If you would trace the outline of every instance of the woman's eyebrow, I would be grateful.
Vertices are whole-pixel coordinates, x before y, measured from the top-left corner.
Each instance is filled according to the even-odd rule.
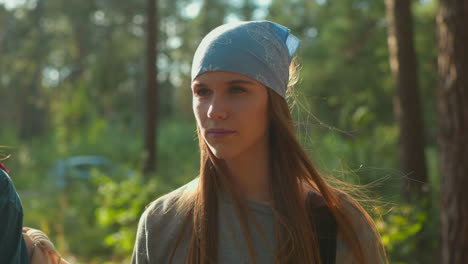
[[[247,84],[254,85],[255,83],[251,81],[240,79],[236,79],[238,80],[232,80],[226,83],[230,85],[237,84]]]
[[[198,82],[196,82],[192,84],[192,87],[195,88],[199,88],[206,87],[206,85],[202,83]]]

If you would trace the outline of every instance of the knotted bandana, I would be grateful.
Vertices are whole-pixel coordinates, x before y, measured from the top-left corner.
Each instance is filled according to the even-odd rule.
[[[230,23],[217,27],[205,36],[198,47],[195,53],[192,65],[191,76],[192,81],[198,76],[209,71],[224,71],[242,74],[258,81],[264,85],[272,89],[283,97],[285,97],[289,76],[289,66],[294,55],[300,44],[300,40],[291,34],[289,29],[281,25],[268,21],[250,21],[246,22],[240,22]]]

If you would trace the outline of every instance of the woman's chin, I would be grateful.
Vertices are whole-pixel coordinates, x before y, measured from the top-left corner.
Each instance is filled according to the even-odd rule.
[[[210,147],[210,149],[214,156],[218,159],[228,160],[233,158],[237,155],[233,151],[225,148],[216,148]]]

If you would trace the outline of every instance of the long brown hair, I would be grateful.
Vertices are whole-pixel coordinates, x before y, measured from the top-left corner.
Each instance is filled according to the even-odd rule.
[[[309,217],[305,202],[304,189],[313,190],[320,194],[337,221],[338,229],[351,249],[356,260],[360,263],[367,264],[363,248],[360,244],[357,233],[353,230],[351,218],[345,207],[351,205],[360,212],[364,221],[377,233],[371,218],[358,202],[337,188],[330,186],[318,172],[297,139],[293,121],[287,101],[270,89],[267,89],[270,124],[269,133],[269,153],[271,177],[271,184],[270,188],[273,198],[272,206],[275,217],[275,229],[276,241],[283,241],[276,244],[275,252],[275,263],[321,263],[317,236]],[[254,218],[249,218],[250,212],[244,201],[238,197],[230,186],[224,162],[213,155],[203,138],[198,128],[197,131],[200,150],[200,169],[199,182],[196,189],[181,199],[178,205],[179,210],[186,213],[186,222],[191,230],[189,249],[187,253],[186,264],[217,263],[218,211],[218,195],[222,185],[233,199],[243,232],[246,238],[251,263],[256,263],[255,258],[256,254],[248,227],[248,220],[252,220],[259,230]],[[290,69],[290,84],[288,88],[290,93],[297,78],[295,62]],[[386,260],[385,251],[377,235],[375,243],[380,245],[381,254]],[[172,253],[171,260],[175,253],[175,249],[181,241],[183,229]]]

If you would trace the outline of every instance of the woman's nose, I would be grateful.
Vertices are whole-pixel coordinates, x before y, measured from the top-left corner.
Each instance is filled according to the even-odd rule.
[[[217,96],[213,96],[210,102],[210,103],[207,114],[208,118],[213,119],[223,120],[227,118],[227,111],[225,102],[221,101],[223,100]]]

